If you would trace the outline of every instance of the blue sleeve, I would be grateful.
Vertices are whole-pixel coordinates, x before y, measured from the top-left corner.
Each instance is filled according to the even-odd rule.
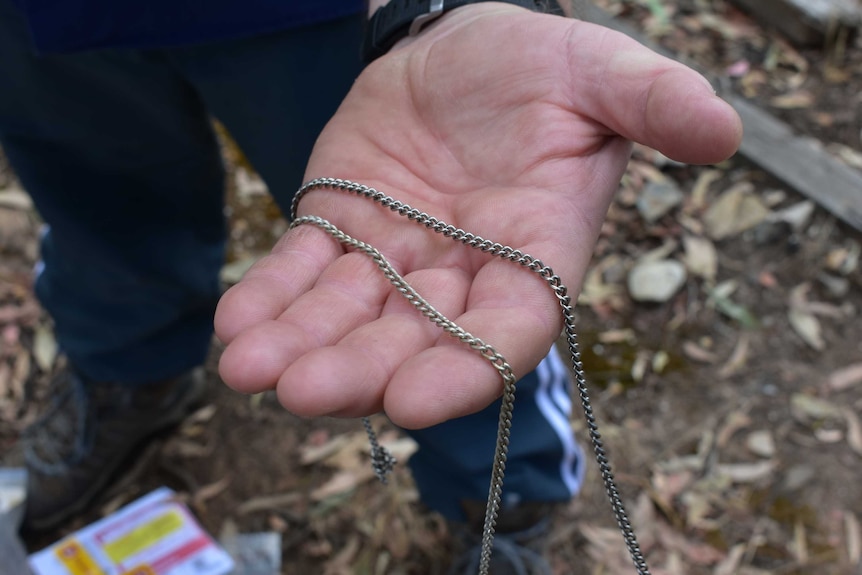
[[[146,48],[178,46],[251,36],[353,15],[367,9],[367,0],[82,0],[13,0],[26,15],[35,49],[40,52],[70,52],[96,48],[117,47]]]

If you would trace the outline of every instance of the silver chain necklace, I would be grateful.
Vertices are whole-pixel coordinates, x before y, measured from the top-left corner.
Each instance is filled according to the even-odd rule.
[[[336,189],[367,198],[429,229],[470,247],[525,267],[543,278],[557,298],[564,318],[564,332],[589,435],[612,511],[638,575],[651,575],[626,512],[603,445],[589,396],[575,328],[573,304],[560,278],[540,260],[513,248],[488,240],[448,224],[370,187],[343,179],[319,178],[304,184],[294,197],[291,209],[291,228],[307,224],[318,226],[344,245],[363,252],[372,258],[386,278],[421,314],[485,358],[500,374],[503,381],[502,401],[481,545],[479,575],[488,575],[497,518],[500,507],[514,404],[516,379],[510,365],[493,347],[469,333],[439,312],[407,283],[376,248],[346,234],[325,219],[315,216],[296,217],[297,206],[306,193],[316,189]],[[384,484],[396,461],[391,454],[380,445],[368,418],[362,418],[370,442],[372,465],[377,476]]]

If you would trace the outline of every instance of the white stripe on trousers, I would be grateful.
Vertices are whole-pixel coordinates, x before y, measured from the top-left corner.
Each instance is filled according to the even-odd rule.
[[[583,482],[585,467],[584,453],[575,439],[570,420],[572,409],[572,401],[566,389],[571,387],[568,372],[555,347],[552,347],[548,354],[537,367],[536,371],[539,382],[535,394],[535,401],[540,411],[556,434],[562,445],[563,455],[560,465],[560,476],[572,496],[578,493]]]

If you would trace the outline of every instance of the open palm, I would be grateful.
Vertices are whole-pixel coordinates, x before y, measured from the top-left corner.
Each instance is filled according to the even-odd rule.
[[[603,218],[627,162],[631,140],[643,142],[682,162],[717,162],[733,153],[742,134],[738,118],[697,73],[651,52],[622,35],[583,22],[530,12],[510,5],[481,3],[453,10],[416,39],[411,39],[367,68],[320,137],[307,167],[306,178],[333,177],[362,182],[455,226],[538,257],[557,272],[575,295],[587,266]],[[275,387],[284,406],[301,415],[359,416],[382,410],[398,425],[416,429],[480,410],[498,397],[502,389],[499,373],[486,361],[433,325],[398,294],[366,255],[348,250],[315,226],[301,226],[288,232],[273,250],[223,297],[216,315],[216,333],[227,345],[219,367],[224,380],[239,391],[256,392]],[[495,347],[521,376],[536,366],[561,331],[558,300],[540,278],[521,267],[451,241],[368,200],[337,190],[313,190],[300,202],[298,213],[322,216],[348,234],[378,248],[415,289],[448,318]]]

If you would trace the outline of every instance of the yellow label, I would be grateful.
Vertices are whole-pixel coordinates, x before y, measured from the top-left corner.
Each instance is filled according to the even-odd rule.
[[[153,569],[149,565],[144,564],[137,566],[131,570],[126,573],[126,575],[157,575]]]
[[[56,548],[55,553],[58,558],[72,575],[104,575],[104,573],[81,545],[75,539],[63,544]]]
[[[128,558],[169,535],[181,527],[183,522],[182,518],[177,511],[171,510],[164,514],[157,516],[151,520],[136,527],[129,532],[104,546],[105,553],[116,563],[121,563]]]

